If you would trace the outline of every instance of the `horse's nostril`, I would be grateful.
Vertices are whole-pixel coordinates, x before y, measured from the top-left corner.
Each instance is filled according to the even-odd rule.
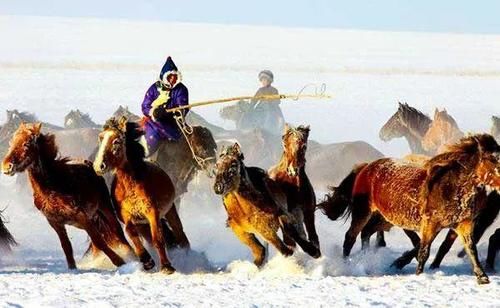
[[[100,168],[102,172],[103,171],[106,169],[106,165],[104,162],[100,164]]]
[[[223,188],[221,184],[219,183],[215,183],[214,188],[215,193],[217,194],[221,194],[223,190]]]

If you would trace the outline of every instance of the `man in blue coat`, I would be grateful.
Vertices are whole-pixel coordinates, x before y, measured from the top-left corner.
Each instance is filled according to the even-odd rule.
[[[188,95],[188,90],[185,85],[181,82],[182,78],[181,74],[170,56],[168,57],[160,72],[159,80],[150,86],[145,95],[142,105],[142,111],[144,115],[143,123],[145,132],[146,153],[149,157],[157,151],[159,144],[162,140],[176,141],[180,138],[182,133],[176,123],[173,113],[165,112],[165,110],[189,104]],[[185,116],[189,110],[185,109],[181,112]]]

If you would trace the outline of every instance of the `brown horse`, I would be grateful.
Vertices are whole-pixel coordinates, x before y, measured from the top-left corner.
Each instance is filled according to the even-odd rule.
[[[356,178],[360,171],[368,165],[368,163],[356,165],[345,179],[336,187],[330,187],[330,192],[325,197],[317,206],[331,220],[335,221],[342,217],[344,217],[348,208],[352,203],[352,192]],[[384,231],[389,231],[393,226],[388,222],[380,214],[374,214],[370,219],[361,232],[362,248],[363,250],[369,247],[370,238],[376,231],[377,233],[376,247],[385,247]],[[418,236],[415,232],[408,230],[404,230],[414,246],[418,244],[420,240]],[[401,268],[408,263],[402,264],[406,259],[397,259],[392,265],[398,268]]]
[[[244,157],[237,143],[222,152],[218,160],[214,190],[218,195],[222,195],[224,206],[228,215],[227,223],[239,239],[246,245],[250,247],[254,257],[254,263],[258,266],[262,265],[265,259],[266,252],[264,247],[258,240],[255,235],[259,235],[274,246],[282,254],[286,256],[293,254],[293,249],[289,247],[278,237],[277,232],[280,227],[285,235],[290,237],[302,247],[304,251],[313,256],[319,257],[319,250],[300,235],[296,228],[295,218],[287,212],[286,195],[279,188],[275,182],[270,179],[264,170],[256,167],[246,167],[243,161]]]
[[[168,212],[174,209],[175,189],[170,177],[158,166],[146,161],[144,150],[138,141],[143,132],[137,123],[130,122],[124,117],[118,121],[114,118],[109,119],[104,126],[103,130],[99,136],[100,146],[94,164],[94,170],[101,175],[112,170],[115,174],[111,191],[118,218],[125,224],[125,229],[134,245],[136,254],[143,263],[144,269],[149,270],[154,266],[154,261],[143,245],[140,236],[141,231],[145,224],[149,226],[145,238],[150,238],[160,258],[160,271],[169,274],[175,272],[167,256],[166,246],[161,223],[161,219],[165,218]]]
[[[117,243],[129,247],[117,220],[113,213],[108,191],[104,181],[101,177],[97,176],[89,162],[77,162],[66,159],[57,159],[58,153],[54,135],[41,133],[41,124],[26,124],[22,123],[12,139],[10,148],[2,163],[2,170],[5,175],[13,175],[27,170],[29,179],[33,190],[34,204],[44,215],[59,237],[70,269],[76,268],[71,243],[66,232],[65,225],[72,225],[86,231],[95,246],[106,254],[117,267],[124,264],[124,260],[110,248],[108,244]],[[107,234],[100,234],[106,229],[102,225],[106,226]]]
[[[356,177],[359,173],[367,165],[366,163],[354,167],[350,174],[341,182],[339,186],[330,188],[331,191],[318,206],[328,218],[335,221],[344,215],[352,200],[352,192]],[[474,220],[474,228],[473,239],[475,243],[478,243],[485,231],[494,221],[500,210],[500,195],[493,191],[488,197],[486,206],[478,215]],[[385,246],[384,235],[384,231],[388,231],[393,225],[388,222],[380,215],[377,213],[370,218],[370,220],[361,232],[362,249],[369,247],[369,241],[373,233],[377,232],[377,246],[381,247]],[[433,262],[430,267],[432,269],[439,268],[441,262],[452,246],[458,235],[451,228],[440,247]],[[397,268],[401,269],[412,261],[417,253],[416,249],[406,252],[391,265]],[[417,164],[421,166],[430,159],[423,156],[418,156],[413,155],[405,157],[405,160],[413,164]],[[416,233],[410,230],[403,230],[410,239],[414,247],[418,247],[420,239]],[[459,253],[459,258],[466,254],[465,249]]]
[[[447,112],[445,108],[442,112],[435,108],[434,118],[426,133],[422,139],[422,145],[425,150],[430,153],[440,153],[446,150],[446,146],[454,143],[464,136],[463,132],[459,128],[455,120]]]
[[[431,154],[422,147],[421,140],[425,135],[430,126],[432,121],[429,117],[418,110],[410,106],[406,103],[402,103],[398,102],[398,109],[382,127],[379,132],[380,139],[386,142],[396,138],[404,137],[408,143],[412,153],[417,154],[422,154],[427,155]]]
[[[418,251],[417,275],[422,273],[429,255],[430,245],[439,231],[445,228],[452,228],[458,233],[471,260],[478,283],[488,283],[489,279],[478,261],[476,246],[473,240],[473,218],[484,208],[487,195],[491,190],[500,191],[500,147],[491,135],[475,135],[463,139],[455,145],[451,146],[446,152],[435,157],[426,164],[426,169],[388,159],[382,159],[365,166],[357,176],[353,190],[353,201],[349,208],[352,218],[351,226],[346,234],[344,245],[344,255],[348,257],[359,233],[374,214],[379,213],[390,223],[409,230],[419,231],[421,239]]]
[[[283,146],[284,150],[281,158],[278,164],[271,168],[268,172],[269,176],[277,183],[286,194],[287,198],[288,211],[296,217],[299,222],[304,222],[307,232],[309,241],[319,248],[319,241],[315,226],[315,220],[316,198],[314,190],[308,177],[305,170],[307,145],[310,130],[309,126],[299,126],[295,128],[285,123],[285,130],[283,136]],[[284,240],[287,245],[293,245],[295,244],[291,238],[285,236]],[[304,229],[300,223],[299,230]]]

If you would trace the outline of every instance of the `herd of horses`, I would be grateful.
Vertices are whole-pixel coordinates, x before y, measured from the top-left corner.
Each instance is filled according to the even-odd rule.
[[[402,137],[406,138],[413,154],[401,159],[384,158],[380,152],[365,142],[350,142],[324,145],[309,139],[309,126],[286,126],[282,136],[276,136],[265,131],[227,130],[210,123],[194,112],[190,112],[185,137],[177,142],[165,142],[160,148],[154,163],[148,160],[138,140],[143,134],[139,118],[121,106],[103,126],[94,123],[89,116],[77,110],[65,117],[63,127],[38,122],[32,114],[9,110],[7,124],[0,126],[0,153],[3,157],[2,172],[7,175],[26,173],[32,188],[35,206],[46,218],[59,237],[69,268],[76,268],[71,244],[64,226],[69,225],[85,230],[91,240],[88,251],[95,255],[102,252],[118,267],[125,262],[116,249],[126,249],[141,261],[145,270],[152,270],[156,264],[142,241],[148,242],[157,252],[160,263],[158,270],[168,274],[175,272],[167,255],[166,247],[190,248],[190,244],[178,214],[181,198],[188,190],[189,183],[201,172],[205,172],[215,194],[221,196],[228,217],[227,224],[242,243],[250,248],[256,265],[261,266],[265,262],[266,250],[259,238],[269,243],[285,256],[292,255],[297,245],[314,259],[322,256],[315,224],[315,213],[318,208],[332,220],[351,216],[351,225],[345,236],[343,254],[347,257],[361,232],[362,248],[368,247],[371,236],[377,232],[377,246],[385,246],[384,232],[395,226],[402,228],[414,246],[393,263],[398,269],[417,259],[417,274],[422,273],[434,238],[442,229],[450,229],[431,267],[437,268],[457,237],[461,239],[472,264],[478,283],[488,283],[489,279],[478,259],[476,244],[500,211],[500,147],[495,139],[500,137],[500,118],[494,117],[490,134],[464,135],[453,118],[445,111],[436,110],[433,119],[405,103],[399,103],[398,110],[380,130],[379,137],[385,141]],[[490,240],[486,265],[493,270],[496,252],[500,247],[500,231],[496,231]],[[15,244],[15,240],[2,223],[0,229],[0,246],[9,247]],[[322,201],[317,202],[314,188],[331,190]],[[220,113],[227,118],[238,118],[234,107]],[[77,160],[65,157],[89,158]]]

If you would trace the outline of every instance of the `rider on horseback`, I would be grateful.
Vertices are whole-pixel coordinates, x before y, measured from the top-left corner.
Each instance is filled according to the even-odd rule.
[[[143,121],[143,125],[145,132],[145,137],[140,141],[146,150],[146,155],[150,156],[155,153],[158,149],[160,142],[164,140],[173,141],[177,141],[181,136],[181,132],[176,122],[175,114],[165,110],[189,104],[187,87],[181,83],[182,76],[171,57],[168,57],[161,70],[158,81],[151,85],[145,95],[142,105],[142,111],[144,115]],[[188,113],[189,109],[184,109],[180,112],[183,118]]]
[[[278,98],[267,100],[258,97],[270,95],[276,96],[279,95],[278,90],[270,84],[273,84],[274,78],[273,73],[269,70],[264,70],[259,73],[258,78],[262,85],[258,90],[249,104],[247,113],[243,116],[248,119],[246,121],[242,120],[242,122],[252,122],[254,128],[260,128],[274,134],[282,135],[281,134],[284,128],[284,117],[280,107],[280,99]]]

